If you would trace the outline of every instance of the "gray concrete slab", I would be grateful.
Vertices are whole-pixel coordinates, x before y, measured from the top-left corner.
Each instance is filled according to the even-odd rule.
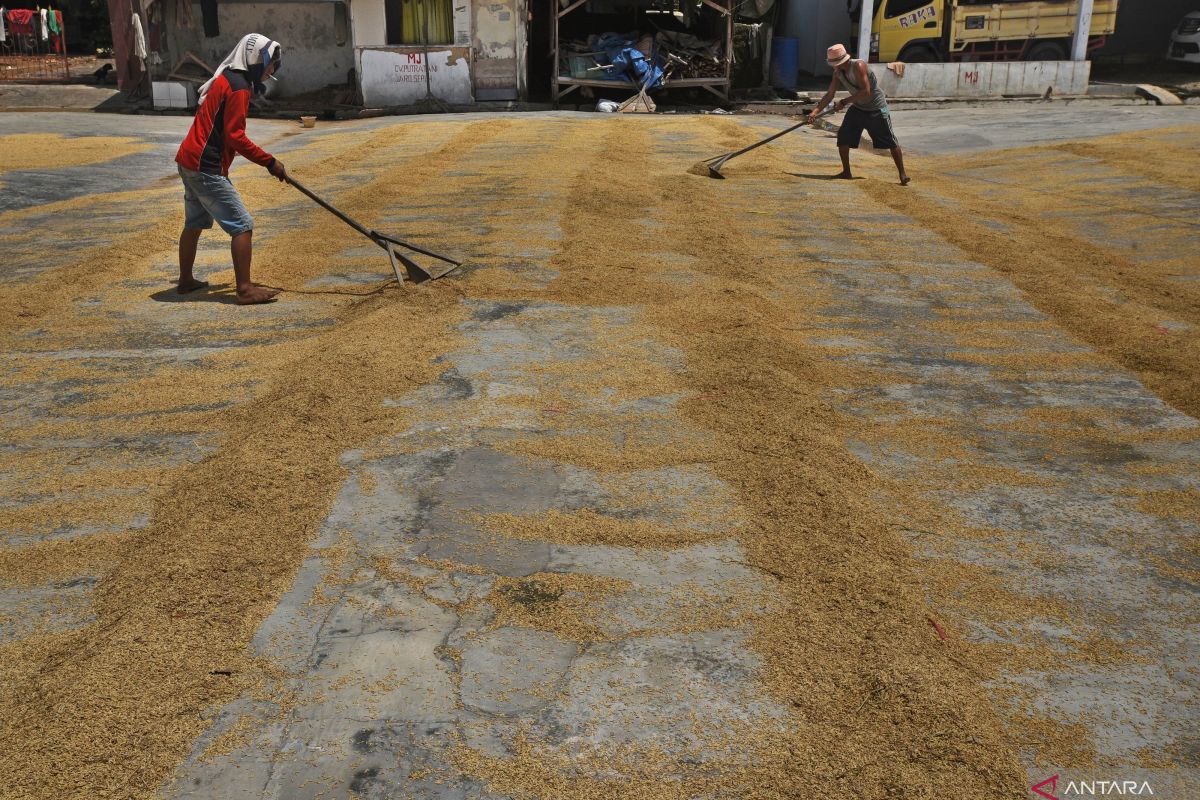
[[[3,84],[0,88],[0,112],[67,111],[89,112],[119,98],[120,93],[113,87],[83,85]]]
[[[577,308],[530,302],[466,302],[470,318],[459,327],[468,342],[447,359],[440,381],[385,403],[410,408],[415,416],[408,432],[371,446],[375,458],[347,452],[342,462],[353,469],[291,591],[257,632],[256,649],[293,672],[302,699],[274,726],[279,709],[236,703],[218,713],[214,737],[249,713],[261,720],[252,744],[208,762],[201,742],[164,793],[171,797],[200,797],[234,791],[245,797],[361,796],[431,798],[492,797],[449,765],[450,749],[457,740],[504,756],[518,726],[551,743],[696,745],[689,732],[696,720],[717,730],[733,725],[783,726],[787,713],[755,691],[759,661],[744,641],[754,610],[730,617],[729,628],[689,634],[697,609],[678,600],[696,590],[760,596],[762,609],[772,602],[762,577],[741,566],[740,548],[728,539],[675,551],[572,545],[504,537],[481,529],[475,513],[531,514],[584,509],[616,519],[691,520],[701,533],[716,537],[737,519],[736,503],[728,489],[698,464],[600,475],[568,463],[516,455],[503,448],[515,435],[550,436],[535,409],[496,403],[499,398],[534,396],[548,386],[542,364],[594,361],[633,318],[634,308]],[[540,590],[541,574],[624,581],[624,588],[596,601],[596,625],[617,643],[571,641],[551,632],[504,625],[494,609],[496,581],[529,579],[507,595],[514,603],[556,604],[560,595]],[[688,435],[653,412],[671,406],[678,398],[645,397],[614,402],[603,394],[571,394],[571,403],[615,419],[619,430],[661,426],[663,437]],[[551,279],[544,254],[501,254],[524,279]],[[649,362],[678,367],[679,353],[652,341],[640,341],[635,345]],[[352,557],[334,562],[324,551],[349,534]],[[543,239],[555,240],[553,216],[534,225]],[[499,147],[480,159],[502,163],[514,154]],[[330,609],[313,609],[317,594],[334,597]],[[693,701],[679,697],[680,684],[696,689]],[[255,765],[252,779],[243,779],[243,764]],[[352,769],[346,754],[361,754]]]
[[[494,449],[514,429],[536,434],[540,426],[518,413],[503,420],[484,413],[499,377],[506,393],[538,385],[537,366],[546,357],[582,358],[599,347],[595,320],[575,312],[573,322],[536,305],[476,304],[470,344],[457,353],[445,382],[413,397],[413,407],[435,412],[443,448],[400,454],[427,437],[422,424],[387,445],[401,452],[369,462],[350,460],[374,489],[364,494],[361,476],[347,483],[294,587],[255,639],[264,654],[298,672],[297,686],[320,697],[289,710],[290,722],[280,736],[207,765],[197,757],[185,766],[170,796],[202,796],[235,781],[241,762],[274,759],[273,777],[259,797],[287,797],[312,780],[343,797],[356,777],[280,759],[291,748],[346,748],[368,735],[374,752],[395,765],[413,757],[411,739],[389,733],[401,724],[438,723],[446,732],[500,743],[515,721],[533,727],[554,742],[585,736],[590,743],[667,742],[683,734],[682,718],[699,715],[716,728],[734,723],[781,724],[786,713],[754,694],[756,661],[735,630],[682,636],[670,632],[683,622],[673,595],[696,586],[742,591],[757,586],[768,604],[767,586],[742,566],[737,546],[727,543],[665,553],[619,548],[554,545],[483,534],[470,520],[469,511],[520,513],[584,508],[627,516],[631,512],[612,482],[622,480],[642,493],[657,479],[678,502],[686,502],[696,482],[708,489],[713,479],[688,470],[601,477],[556,462],[510,456]],[[497,626],[485,598],[497,576],[518,577],[542,573],[618,577],[633,585],[610,599],[605,625],[623,644],[582,646],[541,631]],[[354,535],[356,559],[339,567],[341,577],[355,576],[327,615],[306,614],[317,586],[329,586],[331,565],[318,554],[344,529]],[[370,774],[372,791],[416,797],[478,796],[470,785],[429,786],[391,768]],[[421,763],[449,774],[444,740],[440,750],[431,741]],[[650,504],[634,512],[649,517],[687,514],[687,508]],[[703,696],[671,701],[680,680],[706,688]],[[364,699],[360,686],[379,680],[389,686],[385,700]],[[594,316],[620,325],[622,314],[600,308]],[[388,574],[369,574],[376,559],[388,560]],[[419,593],[396,578],[395,572],[421,582]],[[240,707],[223,714],[217,726],[233,724]],[[352,676],[355,682],[336,694],[329,689]],[[327,721],[319,731],[309,727],[313,718]],[[624,412],[638,425],[636,409]]]
[[[993,569],[1013,592],[1068,602],[1078,609],[1074,631],[1023,629],[1053,647],[1091,635],[1115,638],[1135,660],[1099,668],[1009,674],[999,683],[1029,691],[1043,713],[1086,726],[1100,766],[1151,781],[1157,792],[1188,797],[1200,787],[1200,764],[1185,754],[1180,770],[1141,769],[1140,754],[1148,747],[1176,753],[1191,753],[1200,685],[1185,666],[1200,658],[1200,642],[1190,621],[1197,587],[1174,577],[1168,565],[1179,556],[1179,546],[1200,533],[1194,521],[1135,508],[1129,499],[1141,493],[1194,486],[1200,451],[1194,434],[1152,455],[1120,441],[1139,432],[1198,431],[1200,422],[1165,405],[1133,376],[1096,357],[1079,366],[1022,371],[994,366],[990,352],[956,340],[963,335],[938,324],[961,313],[974,322],[973,335],[1021,342],[1018,352],[1032,361],[1042,355],[1089,352],[1065,333],[1051,327],[1029,336],[1028,323],[1045,319],[1004,276],[963,261],[961,254],[907,220],[878,219],[889,246],[861,257],[809,234],[859,226],[861,219],[833,219],[816,211],[792,229],[808,255],[830,264],[808,275],[833,292],[833,301],[822,309],[829,329],[847,338],[846,360],[870,365],[893,379],[835,400],[846,412],[880,421],[934,420],[949,439],[968,445],[966,453],[943,462],[919,450],[921,443],[902,439],[847,444],[868,464],[902,480],[951,481],[959,470],[994,468],[1039,479],[1036,487],[995,477],[993,485],[973,491],[949,488],[929,491],[929,499],[957,511],[970,527],[1009,534],[1004,541],[1027,543],[1031,549],[989,546],[989,538],[948,543],[945,536],[913,531],[912,542],[936,571],[939,558]],[[939,152],[969,152],[976,147],[1017,146],[1057,136],[1053,126],[1080,122],[1074,114],[1048,112],[1039,120],[994,122],[984,140],[955,141],[955,133],[979,115],[961,111],[914,138],[920,145]],[[1094,430],[1050,421],[1036,434],[1019,426],[1024,410],[1069,410],[1098,421]],[[1087,133],[1115,132],[1181,119],[1163,113],[1109,117]],[[1119,223],[1102,205],[1078,216],[1100,238]],[[981,641],[1010,641],[1006,633],[978,619],[972,629]],[[1077,181],[1109,175],[1103,165],[1074,160]],[[757,208],[772,200],[738,182],[729,189]],[[1031,782],[1047,777],[1033,747],[1027,754]],[[865,218],[879,211],[864,194],[859,199]],[[1140,469],[1153,463],[1177,466],[1161,473]],[[1174,227],[1170,238],[1187,240],[1186,228]],[[1143,197],[1151,213],[1165,207]]]
[[[512,441],[591,433],[587,422],[552,430],[536,405],[497,402],[562,389],[585,414],[602,415],[618,439],[635,433],[675,440],[701,435],[671,413],[681,397],[669,395],[615,399],[605,392],[559,387],[540,365],[595,362],[615,336],[625,342],[632,367],[686,368],[680,351],[628,333],[636,307],[567,306],[519,299],[464,302],[463,345],[444,359],[439,380],[384,402],[413,412],[409,428],[341,458],[349,474],[287,594],[255,632],[253,650],[288,672],[295,701],[279,704],[248,696],[209,711],[215,722],[161,792],[166,797],[292,798],[325,797],[499,798],[452,767],[451,752],[462,743],[505,756],[521,729],[563,749],[651,743],[708,765],[730,758],[694,736],[695,727],[771,731],[788,725],[788,713],[762,690],[761,662],[746,639],[755,614],[775,603],[769,578],[749,569],[732,531],[740,519],[738,497],[701,463],[603,474],[570,463],[515,453]],[[819,310],[817,340],[836,349],[827,357],[880,370],[886,381],[828,398],[847,413],[876,421],[938,419],[964,446],[949,463],[908,450],[904,441],[847,441],[863,462],[900,480],[978,466],[1001,468],[1037,481],[1036,487],[1001,481],[969,491],[929,491],[926,499],[978,526],[1038,545],[1052,560],[999,553],[971,540],[949,549],[912,527],[911,547],[936,569],[938,560],[989,567],[1029,597],[1064,597],[1084,610],[1078,631],[1042,619],[1027,631],[1056,646],[1088,629],[1117,637],[1143,660],[1136,665],[1006,675],[997,686],[1025,688],[1043,709],[1082,723],[1104,762],[1185,792],[1197,786],[1194,760],[1197,640],[1183,613],[1195,610],[1195,588],[1172,576],[1157,559],[1174,556],[1170,543],[1196,535],[1195,525],[1129,506],[1131,492],[1196,487],[1200,454],[1193,441],[1119,442],[1118,434],[1192,431],[1197,421],[1169,409],[1129,374],[1095,358],[1082,368],[1003,370],[987,360],[995,351],[964,342],[937,322],[968,312],[980,328],[1017,339],[1029,353],[1089,357],[1090,351],[1055,327],[1027,329],[1046,320],[1009,282],[902,216],[860,197],[861,214],[833,219],[821,203],[856,189],[824,182],[783,183],[773,176],[726,181],[727,211],[755,231],[755,210],[786,215],[788,235],[758,231],[771,248],[824,264],[776,290],[781,301],[804,303],[817,292],[833,299]],[[234,318],[222,303],[163,304],[154,286],[117,286],[148,300],[120,311],[121,331],[112,341],[46,343],[49,334],[31,336],[28,350],[5,354],[9,364],[62,362],[82,368],[85,379],[29,378],[0,390],[0,414],[9,426],[75,419],[71,407],[86,398],[183,363],[195,368],[250,341],[281,341],[329,326],[342,300],[319,292]],[[927,153],[970,152],[1053,140],[1065,131],[1097,134],[1197,120],[1194,109],[1055,108],[1037,114],[988,109],[898,112],[899,131]],[[522,156],[510,147],[488,147],[473,156],[480,175],[495,176],[492,188],[542,202],[541,219],[473,221],[483,234],[500,226],[523,235],[483,242],[480,255],[526,285],[547,285],[562,236],[557,216],[566,187],[552,176],[536,187],[504,180],[504,165]],[[148,161],[54,178],[59,191],[134,190],[170,176],[171,137],[183,131],[174,118],[104,118],[89,129],[79,116],[0,115],[0,134],[36,130],[134,135],[156,145]],[[584,510],[611,520],[690,524],[697,542],[655,550],[498,535],[478,518],[481,512],[524,516]],[[168,435],[147,418],[145,436],[120,440],[93,436],[47,438],[21,447],[68,461],[86,450],[80,469],[179,467],[212,451],[202,429]],[[0,641],[88,624],[93,575],[0,591]],[[69,236],[81,217],[25,216],[64,245],[43,261],[23,256],[0,268],[0,281],[26,281],[97,243],[128,234],[172,189],[102,216],[108,231]],[[611,588],[589,599],[597,635],[588,641],[515,623],[503,604],[555,608],[573,595],[544,588],[547,580]],[[279,151],[305,158],[308,146],[392,124],[421,125],[429,117],[324,126],[298,137],[276,127]],[[369,248],[350,240],[310,289],[370,284]],[[148,506],[106,529],[97,522],[0,533],[0,546],[145,524]],[[1064,409],[1094,415],[1095,429],[1031,432],[1015,424],[1030,409]],[[380,218],[400,228],[451,214],[449,206],[432,201],[380,209]],[[1146,745],[1179,749],[1190,771],[1172,775],[1138,768],[1137,751]],[[841,234],[868,229],[888,231],[892,247],[867,254],[846,252]],[[375,155],[378,169],[391,169],[441,142],[417,137]],[[662,252],[663,280],[686,284],[702,279],[693,258]],[[712,155],[689,137],[673,133],[656,143],[676,157]],[[236,728],[249,734],[232,752],[205,758],[209,744]],[[978,641],[1001,641],[1010,634],[984,619],[966,620]],[[1069,161],[1073,180],[1119,182],[1095,165]],[[28,211],[59,196],[39,185],[13,200]],[[16,488],[0,496],[0,509],[39,501]],[[285,195],[268,210],[283,221],[303,204]],[[80,301],[79,314],[110,314],[101,297]],[[1163,194],[1163,213],[1179,213],[1191,198]],[[1082,215],[1074,223],[1104,234],[1104,215]],[[754,133],[778,129],[785,120],[747,120]],[[243,402],[256,394],[251,383],[218,402]],[[208,401],[162,412],[182,415],[222,405]],[[25,241],[25,223],[2,234],[7,242]],[[1027,753],[1031,780],[1043,778],[1035,754]],[[349,175],[327,182],[331,192],[349,187]],[[730,611],[709,597],[742,597]],[[582,115],[550,114],[539,119],[573,121]]]
[[[934,108],[898,108],[894,113],[893,123],[897,136],[906,150],[933,155],[956,153],[969,154],[1122,133],[1200,122],[1200,107],[1174,107],[1132,106],[1090,103],[974,107],[963,104]],[[795,122],[789,119],[765,115],[757,118],[738,117],[738,121],[767,132],[783,129]],[[803,128],[794,135],[812,139],[833,141],[830,133]]]

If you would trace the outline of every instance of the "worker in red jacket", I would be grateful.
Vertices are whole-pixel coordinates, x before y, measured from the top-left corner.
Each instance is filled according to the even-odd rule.
[[[254,144],[246,135],[246,115],[252,94],[264,91],[263,82],[281,67],[281,46],[261,34],[253,33],[244,37],[218,68],[211,80],[201,86],[199,107],[189,132],[179,149],[175,158],[184,187],[185,221],[179,244],[179,293],[186,293],[207,287],[207,282],[196,279],[192,273],[199,237],[203,231],[212,227],[214,219],[231,238],[231,250],[236,282],[236,298],[239,305],[271,302],[279,292],[255,285],[250,280],[253,222],[238,193],[228,178],[229,167],[236,153],[263,167],[282,182],[287,180],[284,164]]]

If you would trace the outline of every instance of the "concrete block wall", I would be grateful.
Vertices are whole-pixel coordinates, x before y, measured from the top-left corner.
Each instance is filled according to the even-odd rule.
[[[223,2],[218,5],[219,36],[208,38],[204,33],[199,2],[192,5],[194,22],[190,29],[180,26],[173,2],[165,4],[165,34],[168,51],[164,56],[164,75],[183,54],[189,50],[215,67],[246,33],[258,32],[280,42],[283,47],[283,65],[272,93],[273,97],[286,97],[321,89],[328,85],[346,83],[348,71],[355,66],[352,34],[347,29],[344,44],[338,45],[335,21],[335,2],[254,3]]]
[[[430,91],[437,100],[452,104],[469,104],[473,100],[470,64],[471,54],[469,48],[439,46],[428,53],[429,64],[428,85],[426,81],[425,55],[420,48],[358,48],[360,83],[364,104],[368,106],[403,106],[421,102]]]
[[[1046,62],[973,62],[918,64],[906,64],[903,79],[881,63],[870,66],[888,98],[936,98],[940,97],[977,98],[1020,95],[1030,96],[1043,94],[1051,87],[1055,95],[1082,95],[1087,93],[1091,65],[1089,61],[1050,61]]]

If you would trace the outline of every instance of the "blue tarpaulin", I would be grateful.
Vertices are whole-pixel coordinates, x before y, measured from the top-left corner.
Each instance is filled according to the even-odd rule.
[[[603,71],[609,79],[625,81],[651,89],[661,85],[664,73],[656,53],[649,59],[633,45],[637,42],[630,36],[614,33],[605,33],[594,38],[590,45],[595,52],[603,52],[606,64],[612,65]]]

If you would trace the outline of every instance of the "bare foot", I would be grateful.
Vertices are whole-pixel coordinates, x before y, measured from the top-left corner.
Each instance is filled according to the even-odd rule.
[[[252,286],[246,289],[237,289],[236,296],[237,303],[242,305],[257,304],[272,302],[280,292],[277,290],[266,289],[258,286]]]
[[[911,178],[905,174],[900,176],[900,186],[906,186],[911,182]]]
[[[184,294],[209,287],[209,283],[204,281],[193,278],[185,280],[180,280],[177,287],[178,294]]]
[[[852,179],[853,177],[850,171],[843,171],[832,177],[836,179]]]

